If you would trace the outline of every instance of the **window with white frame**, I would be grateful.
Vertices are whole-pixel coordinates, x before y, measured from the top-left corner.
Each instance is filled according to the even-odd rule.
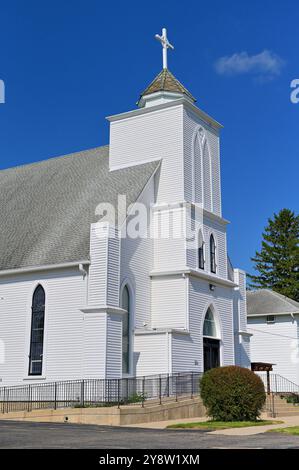
[[[211,234],[210,239],[210,268],[211,272],[215,274],[217,269],[216,260],[216,248],[215,239],[213,234]]]
[[[45,305],[45,292],[42,286],[40,284],[35,290],[33,295],[32,304],[31,331],[30,345],[29,362],[29,375],[42,375],[43,358],[44,336]]]
[[[200,269],[204,269],[205,265],[204,248],[204,242],[202,232],[203,231],[199,230],[198,237],[198,268]]]
[[[122,295],[122,308],[127,312],[123,314],[122,325],[122,370],[124,374],[130,374],[130,349],[131,348],[130,341],[131,337],[130,332],[130,315],[131,307],[130,292],[127,285],[123,288]]]
[[[207,311],[204,322],[203,332],[203,336],[208,337],[213,337],[211,338],[217,337],[217,329],[213,313],[211,309],[209,308]]]

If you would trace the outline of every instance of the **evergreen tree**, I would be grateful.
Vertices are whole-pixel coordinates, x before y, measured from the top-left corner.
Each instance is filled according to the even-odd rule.
[[[255,288],[268,288],[293,299],[299,302],[299,217],[295,213],[288,209],[282,209],[278,214],[274,214],[273,218],[268,220],[268,225],[264,231],[261,251],[256,253],[252,260],[255,264],[254,267],[258,274],[249,276],[252,282],[250,287]]]

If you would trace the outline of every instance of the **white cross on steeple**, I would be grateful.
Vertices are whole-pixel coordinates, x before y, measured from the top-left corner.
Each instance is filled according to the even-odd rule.
[[[163,69],[167,69],[167,52],[168,48],[172,49],[173,51],[174,47],[168,40],[167,36],[167,32],[166,28],[163,28],[162,31],[162,36],[156,34],[155,37],[162,45],[163,49]]]

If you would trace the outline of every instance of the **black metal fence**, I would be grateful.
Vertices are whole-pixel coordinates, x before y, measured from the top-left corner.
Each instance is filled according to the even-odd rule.
[[[85,407],[120,406],[137,404],[144,406],[147,401],[152,400],[162,403],[162,399],[171,398],[177,400],[182,397],[193,397],[199,394],[201,374],[196,372],[188,372],[169,375],[164,375],[116,379],[91,379],[64,381],[21,386],[0,387],[0,412],[5,413],[13,411],[31,411],[35,409],[53,409],[71,407]]]

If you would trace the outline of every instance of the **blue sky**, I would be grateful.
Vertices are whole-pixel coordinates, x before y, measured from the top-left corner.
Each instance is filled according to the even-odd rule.
[[[175,46],[175,51],[169,54],[169,68],[195,96],[199,107],[224,124],[221,143],[223,203],[223,213],[232,223],[229,229],[229,252],[234,264],[252,272],[251,257],[260,246],[262,231],[269,216],[285,207],[299,212],[298,177],[299,106],[290,102],[290,82],[299,77],[298,44],[298,28],[299,6],[297,0],[205,1],[120,1],[106,2],[98,0],[2,1],[0,7],[0,77],[6,84],[6,104],[0,104],[0,169],[101,145],[108,143],[108,125],[104,116],[133,109],[139,94],[161,69],[161,49],[153,37],[164,26],[168,27],[169,38]]]

